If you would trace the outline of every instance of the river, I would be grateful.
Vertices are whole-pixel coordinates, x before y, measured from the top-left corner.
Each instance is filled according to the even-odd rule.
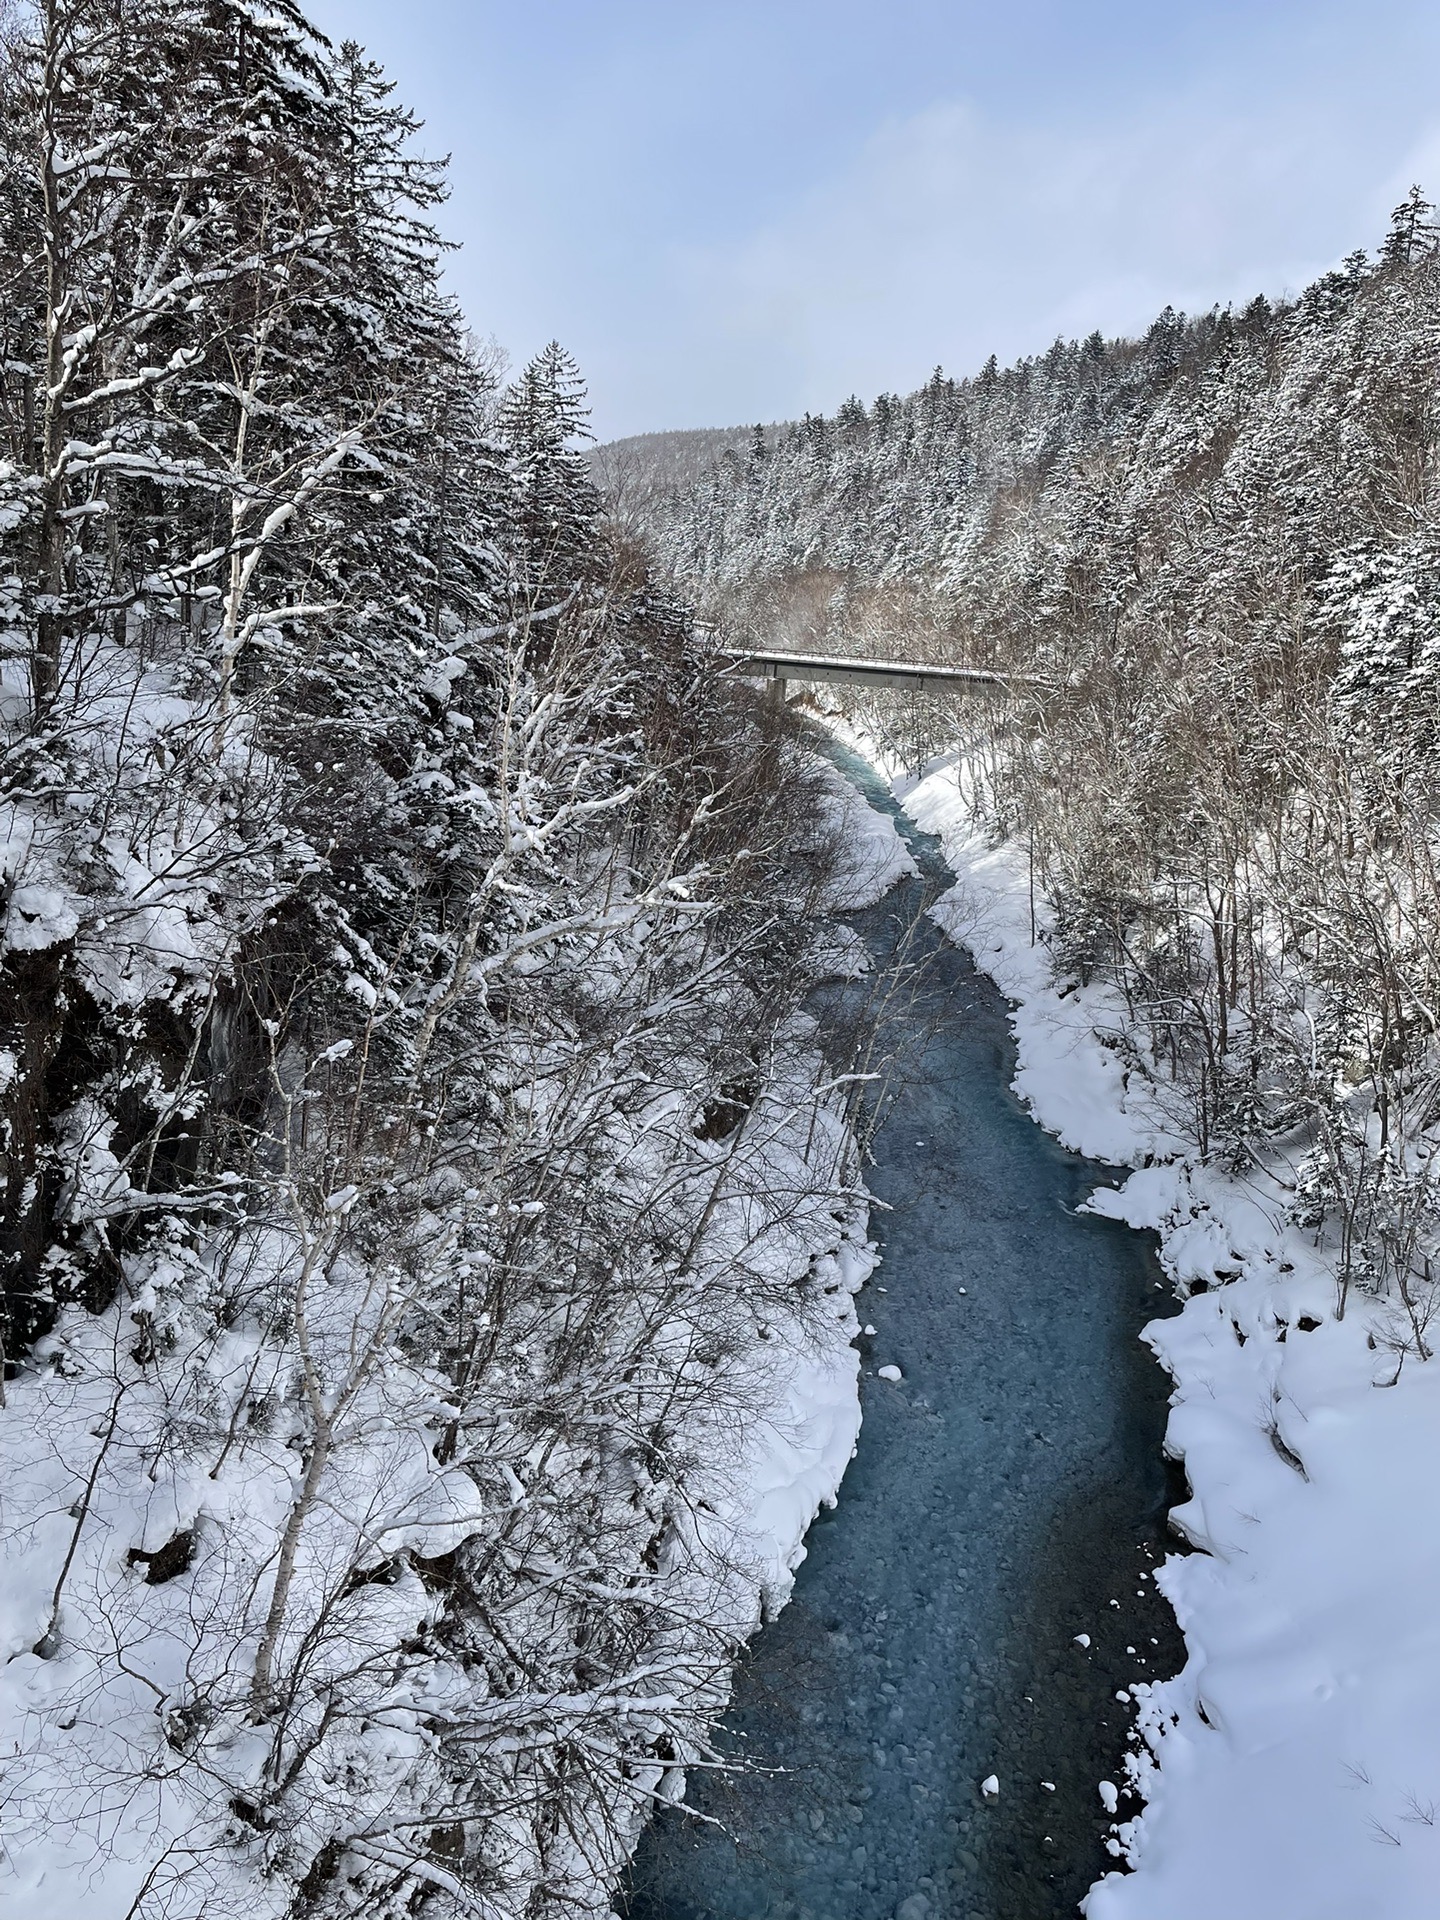
[[[643,1839],[624,1910],[631,1920],[1062,1920],[1111,1861],[1098,1782],[1119,1781],[1131,1708],[1117,1696],[1136,1680],[1178,1671],[1183,1653],[1173,1619],[1148,1574],[1166,1552],[1165,1376],[1137,1335],[1146,1320],[1171,1309],[1148,1236],[1075,1211],[1088,1192],[1117,1173],[1066,1152],[1027,1117],[1010,1090],[1015,1057],[1003,998],[927,918],[912,947],[924,994],[903,1016],[919,1038],[874,1142],[872,1229],[884,1260],[861,1296],[864,1428],[837,1507],[814,1522],[790,1606],[757,1636],[739,1676],[724,1739],[750,1766],[734,1776],[692,1775],[689,1800],[723,1828],[665,1813]],[[937,841],[909,824],[864,763],[840,752],[842,768],[903,830],[923,874],[851,921],[882,960],[926,901],[952,882]],[[894,1363],[903,1381],[879,1380],[877,1367]]]

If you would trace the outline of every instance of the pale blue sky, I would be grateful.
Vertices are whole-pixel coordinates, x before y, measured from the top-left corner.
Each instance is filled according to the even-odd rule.
[[[1381,233],[1389,210],[1414,178],[1440,192],[1440,7],[1433,1],[1009,0],[392,0],[310,0],[324,30],[364,41],[427,122],[426,150],[453,155],[453,196],[443,224],[465,246],[450,275],[477,332],[494,333],[517,361],[559,336],[587,372],[599,435],[785,417],[919,384],[938,361],[956,373],[1046,347],[1055,335],[1139,330],[1167,301],[1186,308],[1291,288]]]

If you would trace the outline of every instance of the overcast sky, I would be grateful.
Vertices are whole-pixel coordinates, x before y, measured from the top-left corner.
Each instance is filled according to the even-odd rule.
[[[1414,179],[1440,192],[1440,6],[1428,0],[816,0],[309,0],[311,13],[331,36],[361,39],[426,121],[425,150],[454,156],[447,233],[464,244],[450,275],[476,332],[496,335],[517,362],[557,336],[577,355],[588,378],[599,437],[674,426],[725,425],[833,409],[849,392],[910,391],[939,363],[958,374],[1045,348],[1057,334],[1138,331],[1167,303],[1186,309],[1298,287],[1356,246],[1378,241],[1390,209]]]

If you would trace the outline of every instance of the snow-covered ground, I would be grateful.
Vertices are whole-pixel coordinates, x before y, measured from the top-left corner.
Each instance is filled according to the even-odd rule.
[[[1100,1037],[1127,1029],[1126,1005],[1115,990],[1056,977],[1022,847],[993,848],[973,829],[956,767],[941,765],[894,788],[916,824],[939,835],[958,883],[933,911],[1012,1001],[1019,1058],[1016,1087],[1038,1121],[1076,1151],[1136,1169],[1118,1191],[1099,1190],[1092,1207],[1158,1233],[1162,1260],[1186,1302],[1179,1316],[1152,1324],[1145,1335],[1176,1381],[1166,1447],[1184,1462],[1192,1496],[1173,1516],[1198,1551],[1170,1557],[1157,1577],[1185,1633],[1189,1660],[1178,1678],[1133,1687],[1143,1745],[1129,1765],[1146,1810],[1117,1824],[1112,1848],[1134,1871],[1109,1874],[1088,1895],[1088,1920],[1432,1920],[1440,1910],[1440,1439],[1440,1364],[1401,1363],[1400,1330],[1385,1303],[1353,1296],[1342,1319],[1327,1252],[1286,1218],[1294,1170],[1280,1159],[1238,1179],[1202,1164],[1157,1090]]]
[[[290,1361],[281,1344],[199,1319],[215,1280],[200,1258],[167,1257],[107,1310],[66,1312],[2,1402],[7,1471],[0,1516],[0,1754],[10,1824],[0,1866],[0,1907],[24,1920],[124,1920],[147,1906],[146,1888],[179,1863],[151,1905],[180,1919],[290,1911],[290,1883],[262,1870],[255,1847],[228,1817],[263,1767],[263,1742],[213,1714],[190,1725],[177,1703],[243,1694],[256,1636],[246,1614],[293,1504],[294,1450],[285,1418],[254,1419],[254,1406],[280,1400]],[[659,1654],[673,1661],[678,1706],[702,1718],[723,1704],[724,1664],[710,1653],[784,1605],[812,1518],[836,1493],[860,1428],[854,1296],[876,1261],[842,1106],[814,1102],[815,1059],[802,1023],[777,1057],[740,1138],[766,1180],[709,1184],[708,1247],[758,1284],[739,1287],[734,1337],[749,1336],[720,1395],[699,1401],[674,1443],[686,1480],[658,1567],[677,1626]],[[441,1556],[486,1524],[487,1497],[467,1471],[439,1468],[432,1430],[446,1411],[437,1382],[389,1341],[354,1391],[354,1416],[334,1450],[345,1498],[320,1501],[295,1558],[295,1614],[302,1626],[345,1604],[364,1608],[365,1646],[406,1643],[435,1613],[414,1573],[344,1585],[339,1602],[326,1597],[333,1566],[380,1564],[405,1550]],[[442,1651],[402,1698],[386,1657],[353,1672],[353,1636],[336,1686],[358,1719],[345,1794],[382,1824],[427,1747],[417,1706],[461,1700],[460,1681]],[[875,900],[911,863],[893,826],[835,791],[830,809],[844,854],[835,904]],[[335,1263],[309,1316],[311,1348],[335,1349],[334,1377],[378,1311],[368,1274]],[[681,1787],[682,1771],[657,1761],[574,1814],[627,1827]],[[234,1390],[253,1418],[200,1430],[195,1412]],[[517,1843],[514,1903],[488,1904],[487,1914],[526,1911],[528,1858]],[[719,1170],[739,1151],[729,1139],[690,1147]],[[280,1275],[289,1253],[266,1243],[249,1265]],[[98,1181],[114,1178],[101,1136],[83,1163]],[[664,1132],[640,1129],[663,1171]],[[200,1770],[184,1764],[197,1739],[210,1739]],[[694,1344],[689,1321],[654,1336]],[[593,1884],[593,1911],[608,1910],[608,1887]],[[549,1450],[549,1485],[558,1484],[560,1450]]]
[[[121,1431],[116,1414],[144,1393],[128,1372],[117,1389],[109,1359],[136,1334],[133,1315],[119,1304],[99,1317],[72,1315],[36,1351],[52,1365],[12,1385],[5,1417],[6,1485],[0,1511],[0,1769],[6,1787],[11,1847],[0,1859],[0,1909],[20,1920],[121,1920],[142,1910],[147,1879],[191,1846],[204,1847],[198,1870],[173,1888],[164,1910],[186,1920],[248,1912],[258,1920],[290,1911],[287,1892],[237,1846],[216,1840],[232,1778],[211,1767],[212,1798],[155,1750],[156,1706],[235,1656],[238,1636],[225,1612],[243,1560],[263,1561],[285,1520],[289,1484],[282,1436],[225,1452],[211,1473],[161,1428],[163,1411],[144,1406]],[[817,1182],[815,1167],[846,1152],[839,1109],[805,1120],[809,1061],[799,1056],[794,1100],[783,1079],[766,1089],[754,1122],[775,1184],[796,1198],[777,1232],[757,1225],[753,1200],[743,1193],[715,1208],[711,1235],[735,1241],[756,1277],[784,1283],[796,1304],[785,1309],[777,1286],[767,1325],[729,1379],[738,1403],[702,1408],[678,1445],[695,1463],[685,1480],[690,1530],[679,1521],[660,1566],[676,1617],[704,1623],[703,1640],[747,1636],[787,1600],[811,1520],[836,1491],[853,1453],[860,1422],[854,1295],[875,1265],[863,1190],[841,1207]],[[379,1554],[413,1544],[431,1556],[454,1548],[484,1520],[482,1495],[465,1472],[438,1473],[428,1445],[426,1379],[394,1355],[374,1376],[345,1459],[354,1514],[330,1502],[306,1536],[305,1574],[341,1549],[344,1530],[367,1526]],[[229,1528],[227,1554],[151,1591],[133,1562],[217,1531]],[[610,1816],[636,1832],[652,1800],[679,1795],[683,1773],[656,1763],[615,1796]],[[394,1619],[369,1611],[368,1630],[402,1637],[427,1606],[414,1578],[363,1587]],[[206,1364],[268,1381],[282,1363],[232,1340]],[[365,1752],[407,1762],[398,1708],[391,1706],[385,1748],[372,1740]],[[122,1638],[121,1597],[148,1604],[145,1638]],[[699,1708],[718,1712],[725,1689],[697,1659]],[[36,1657],[57,1608],[66,1630],[62,1657]],[[145,1297],[158,1326],[178,1318],[159,1280]],[[132,1470],[141,1440],[154,1449],[149,1473]],[[595,1886],[593,1911],[608,1910],[608,1888]],[[347,1790],[358,1797],[363,1775],[357,1764]],[[87,1485],[81,1472],[102,1442]],[[178,1747],[173,1713],[165,1737]]]

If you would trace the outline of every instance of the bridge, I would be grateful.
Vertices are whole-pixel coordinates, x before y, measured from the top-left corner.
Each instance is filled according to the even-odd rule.
[[[1013,677],[979,668],[943,666],[925,663],[838,656],[826,656],[767,650],[748,651],[730,650],[731,671],[742,677],[763,679],[771,683],[772,697],[784,701],[789,680],[865,686],[904,688],[928,693],[1007,692]]]

